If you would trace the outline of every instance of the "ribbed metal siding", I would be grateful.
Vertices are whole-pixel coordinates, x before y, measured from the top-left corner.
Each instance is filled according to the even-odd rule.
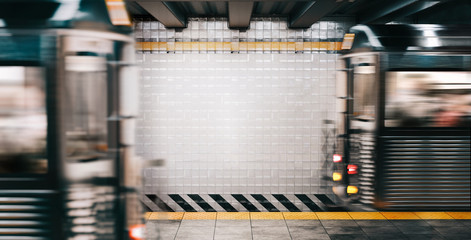
[[[384,137],[383,174],[383,199],[391,209],[418,210],[470,210],[470,137],[464,136],[390,136]]]
[[[26,190],[7,190],[3,191],[0,191],[0,239],[7,239],[11,240],[18,239],[52,239],[53,234],[52,231],[53,226],[52,221],[54,216],[51,214],[53,204],[52,200],[54,195],[51,191]]]
[[[363,204],[372,205],[374,201],[375,185],[375,176],[376,172],[375,161],[375,139],[373,134],[362,134],[360,138],[360,143],[361,147],[359,150],[359,163],[360,161],[359,183],[361,195],[360,196],[360,200]]]

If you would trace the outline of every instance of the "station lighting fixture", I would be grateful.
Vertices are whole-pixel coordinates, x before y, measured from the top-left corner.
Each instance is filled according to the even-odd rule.
[[[342,161],[342,156],[338,154],[334,154],[333,157],[333,162],[337,163]]]

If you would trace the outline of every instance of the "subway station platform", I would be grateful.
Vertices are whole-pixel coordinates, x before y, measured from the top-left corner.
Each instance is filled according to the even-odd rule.
[[[147,239],[202,240],[286,240],[336,239],[428,239],[455,239],[460,240],[471,239],[471,212],[249,212],[239,212],[235,213],[221,212],[146,212]]]

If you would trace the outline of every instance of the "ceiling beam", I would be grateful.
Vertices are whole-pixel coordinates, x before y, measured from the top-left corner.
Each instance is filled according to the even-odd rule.
[[[229,27],[232,28],[248,28],[250,24],[250,19],[252,14],[254,3],[255,2],[235,2],[232,1],[228,2],[228,9]]]
[[[242,2],[281,2],[284,0],[139,0],[139,2],[181,2],[190,2],[188,1],[195,2],[229,2],[233,1]],[[312,0],[296,0],[296,2],[312,2]]]
[[[171,28],[179,28],[186,27],[187,23],[186,18],[183,12],[177,7],[176,3],[171,2],[153,1],[137,1],[137,3],[154,17],[166,27]]]
[[[358,22],[364,24],[373,23],[377,20],[399,10],[408,6],[418,1],[419,0],[395,0],[393,1],[387,0],[385,1],[379,1],[374,4],[370,5],[370,7],[363,11],[358,14]]]
[[[289,19],[289,28],[307,28],[328,14],[341,5],[345,1],[341,0],[319,0],[315,1],[307,2],[302,9],[291,15]]]
[[[422,11],[436,5],[437,4],[441,2],[439,1],[436,0],[432,1],[418,1],[399,9],[398,10],[386,15],[376,19],[371,23],[386,23],[406,17]]]

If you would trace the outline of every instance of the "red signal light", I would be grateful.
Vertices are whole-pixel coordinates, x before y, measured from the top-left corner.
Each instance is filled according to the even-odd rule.
[[[358,172],[358,166],[353,164],[348,164],[347,167],[347,173],[350,174],[357,174]]]
[[[342,156],[338,154],[334,154],[333,157],[333,162],[337,163],[342,161]]]

